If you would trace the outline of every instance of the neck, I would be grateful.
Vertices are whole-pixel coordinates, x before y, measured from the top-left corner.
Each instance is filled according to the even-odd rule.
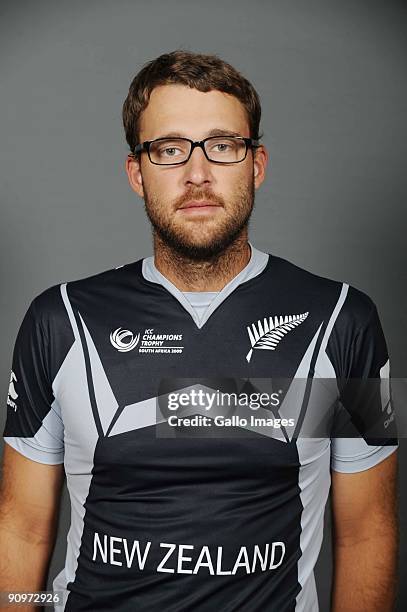
[[[251,251],[246,232],[239,236],[224,250],[219,254],[208,260],[198,262],[178,253],[162,241],[160,237],[154,231],[154,262],[157,269],[181,291],[219,291],[247,265],[251,256]]]

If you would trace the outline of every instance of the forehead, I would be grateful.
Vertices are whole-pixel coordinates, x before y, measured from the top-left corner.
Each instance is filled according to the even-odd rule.
[[[159,137],[166,133],[179,133],[179,135],[194,138],[202,138],[212,129],[224,129],[234,131],[243,136],[249,136],[249,124],[246,110],[240,101],[232,95],[215,90],[207,92],[201,92],[183,85],[170,84],[157,87],[152,91],[148,105],[141,115],[140,122],[140,140],[147,140]]]

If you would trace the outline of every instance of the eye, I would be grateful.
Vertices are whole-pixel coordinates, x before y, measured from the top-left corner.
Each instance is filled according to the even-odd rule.
[[[162,156],[165,156],[170,157],[174,156],[178,153],[182,153],[181,150],[175,147],[167,147],[159,150],[159,154]]]
[[[213,151],[222,152],[228,151],[233,146],[230,142],[224,141],[215,141],[217,142],[212,142],[211,145],[210,149]]]
[[[169,140],[162,140],[154,142],[151,147],[150,152],[157,160],[172,160],[179,161],[188,155],[189,147],[189,143],[182,140],[173,139]]]
[[[228,150],[231,146],[230,144],[223,142],[215,144],[213,148],[217,149],[220,152],[224,152]]]
[[[238,145],[235,140],[225,137],[219,137],[219,138],[208,140],[209,151],[213,154],[226,154],[236,150]]]

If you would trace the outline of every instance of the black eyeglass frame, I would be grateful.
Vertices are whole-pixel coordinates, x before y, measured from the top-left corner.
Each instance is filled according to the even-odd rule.
[[[202,149],[207,160],[213,163],[217,163],[223,165],[234,164],[243,162],[247,156],[248,148],[256,149],[260,146],[259,139],[248,138],[239,136],[221,135],[208,137],[200,141],[194,141],[190,139],[182,137],[175,137],[172,139],[187,141],[192,144],[189,155],[186,159],[180,162],[164,163],[163,164],[152,161],[150,154],[150,148],[151,144],[157,142],[165,140],[171,140],[171,137],[164,137],[149,141],[145,141],[136,145],[133,151],[133,157],[134,157],[143,151],[147,152],[150,162],[155,165],[164,166],[184,164],[188,162],[195,148],[198,147]],[[228,162],[218,161],[210,159],[205,149],[205,143],[210,140],[218,139],[223,137],[242,140],[246,146],[245,155],[241,160]]]

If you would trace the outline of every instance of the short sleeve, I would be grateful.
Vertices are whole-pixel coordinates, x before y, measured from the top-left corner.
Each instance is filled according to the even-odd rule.
[[[350,438],[343,433],[331,439],[331,468],[335,471],[352,473],[368,469],[383,460],[398,448],[397,430],[391,395],[390,364],[386,342],[376,306],[369,298],[371,309],[363,324],[356,335],[350,352],[346,378],[340,381],[340,408],[344,421],[348,420],[354,432]]]
[[[7,400],[7,415],[3,435],[4,441],[28,458],[41,463],[50,464],[59,464],[64,462],[64,431],[60,408],[53,394],[49,366],[48,339],[34,298],[27,310],[18,331],[14,346]]]

